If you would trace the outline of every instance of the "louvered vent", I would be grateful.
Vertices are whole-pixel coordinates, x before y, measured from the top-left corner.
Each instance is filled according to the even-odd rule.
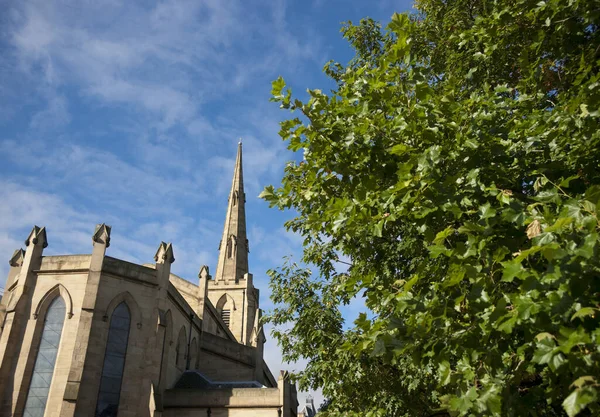
[[[230,310],[222,310],[221,315],[221,317],[224,323],[229,327],[230,323]]]

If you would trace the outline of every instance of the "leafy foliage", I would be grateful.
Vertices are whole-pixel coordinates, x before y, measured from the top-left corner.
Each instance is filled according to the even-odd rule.
[[[267,319],[281,329],[275,334],[288,360],[308,359],[307,369],[296,375],[302,389],[321,387],[329,402],[326,415],[408,416],[451,415],[488,416],[597,415],[600,368],[600,259],[599,255],[600,167],[600,43],[598,29],[600,10],[595,2],[580,0],[497,0],[417,0],[418,15],[394,15],[386,33],[371,19],[341,29],[358,54],[348,66],[329,62],[324,71],[338,83],[331,95],[312,89],[307,103],[294,98],[281,77],[273,83],[273,100],[300,116],[282,122],[280,134],[292,151],[304,151],[303,162],[288,164],[281,187],[267,187],[261,196],[275,207],[295,210],[298,215],[285,226],[304,237],[304,261],[317,267],[318,277],[290,262],[271,272],[275,309]],[[338,306],[363,296],[371,315],[363,314],[346,330]],[[335,267],[341,253],[351,259],[351,268],[340,274]]]

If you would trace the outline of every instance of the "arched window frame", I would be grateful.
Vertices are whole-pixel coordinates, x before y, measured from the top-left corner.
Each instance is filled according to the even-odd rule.
[[[175,351],[175,364],[178,369],[185,369],[186,365],[187,353],[187,332],[185,326],[182,326],[179,332],[176,346]]]
[[[237,245],[237,240],[236,236],[232,234],[233,235],[230,235],[227,241],[226,250],[226,254],[227,258],[231,259],[232,258]]]
[[[172,348],[172,344],[174,343],[173,336],[173,322],[171,310],[167,310],[161,314],[159,312],[159,325],[164,327],[163,353],[162,354],[160,375],[159,384],[159,389],[166,385],[169,378],[169,366],[170,352]]]
[[[227,326],[229,329],[231,326],[231,317],[236,309],[235,300],[228,294],[223,294],[219,299],[216,306],[217,311],[221,319]],[[228,324],[226,318],[227,314],[229,317],[229,322]]]
[[[129,345],[129,338],[131,331],[132,316],[131,310],[124,300],[115,307],[111,313],[103,363],[101,374],[100,387],[97,398],[96,413],[96,417],[116,417],[120,403],[121,392],[125,371],[125,366],[127,359],[127,353]],[[108,399],[110,405],[116,406],[107,412],[107,408],[99,409],[102,406],[101,399]],[[117,369],[121,373],[118,375],[114,373]],[[120,322],[116,319],[121,319]]]
[[[198,345],[196,337],[193,337],[193,338],[190,345],[190,350],[189,354],[190,358],[190,365],[191,369],[197,369],[198,367]]]
[[[69,319],[73,317],[73,305],[71,296],[67,289],[61,284],[57,284],[48,291],[44,295],[40,300],[37,305],[34,311],[32,319],[36,319],[41,316],[45,317],[47,311],[50,305],[54,300],[58,296],[62,297],[65,303],[67,318]]]
[[[121,378],[121,390],[119,398],[119,403],[122,402],[123,396],[122,387],[128,379],[129,355],[129,348],[139,335],[139,331],[142,327],[142,318],[141,311],[137,303],[131,294],[127,290],[115,296],[108,305],[103,316],[103,321],[108,323],[104,339],[104,343],[108,344],[108,338],[110,331],[110,324],[114,311],[120,304],[125,303],[130,313],[130,320],[129,333],[127,343],[127,350],[125,356],[123,371]],[[101,385],[101,376],[97,381],[98,394],[100,393]],[[104,352],[106,357],[106,345]],[[104,361],[102,369],[104,371]],[[99,399],[96,396],[96,401]],[[97,403],[95,408],[97,408]]]
[[[41,389],[46,390],[46,402],[51,394],[56,368],[56,363],[61,353],[61,342],[66,320],[72,317],[72,305],[70,295],[64,286],[58,284],[47,292],[41,299],[38,304],[33,315],[36,322],[32,344],[32,348],[29,354],[27,375],[23,380],[26,395],[21,406],[24,413],[33,404],[29,402],[32,392],[32,384],[36,383],[36,374],[42,370],[37,368],[40,365],[42,344],[48,335],[44,332],[51,329],[46,327],[48,323],[48,314],[57,306],[54,302],[62,302],[61,310],[64,309],[58,340],[51,341],[56,344],[54,362],[52,365],[52,375],[47,387],[35,387],[39,394]],[[44,413],[46,409],[47,403],[44,403]],[[48,355],[46,352],[46,360]]]

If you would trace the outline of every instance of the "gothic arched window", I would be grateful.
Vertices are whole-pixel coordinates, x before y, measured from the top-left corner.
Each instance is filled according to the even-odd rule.
[[[193,338],[190,347],[189,358],[190,356],[190,368],[193,369],[197,369],[198,344],[197,343],[196,338]]]
[[[183,325],[179,333],[176,347],[175,352],[176,356],[175,360],[177,361],[175,363],[178,369],[185,369],[185,361],[187,357],[187,353],[186,348],[187,347],[186,336],[187,332]]]
[[[100,391],[99,390],[96,412],[96,417],[116,417],[117,415],[128,341],[130,327],[131,317],[129,309],[126,303],[122,302],[114,310],[111,318],[101,380]]]
[[[231,308],[235,309],[235,305],[231,302],[225,293],[219,300],[216,307],[224,323],[228,327],[230,327],[231,317]]]
[[[59,295],[51,303],[47,311],[42,332],[41,339],[35,362],[33,373],[28,392],[24,412],[24,416],[40,416],[44,415],[55,365],[63,327],[66,310],[65,302]]]
[[[228,240],[228,242],[226,248],[227,259],[228,258],[232,258],[234,249],[237,244],[237,240],[235,235],[231,234]]]
[[[233,252],[233,241],[232,239],[228,239],[227,245],[226,248],[226,254],[227,258],[232,258]]]

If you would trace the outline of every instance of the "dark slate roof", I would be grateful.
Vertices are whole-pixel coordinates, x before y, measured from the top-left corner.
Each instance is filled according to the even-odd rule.
[[[256,381],[242,381],[220,382],[215,382],[211,381],[199,372],[188,370],[183,373],[173,388],[176,389],[202,389],[206,390],[213,389],[240,388],[261,388],[264,386]]]
[[[185,371],[181,376],[174,386],[175,389],[211,389],[211,382],[207,379],[201,374],[197,372],[189,371]]]
[[[307,417],[312,417],[316,416],[316,413],[314,409],[310,406],[305,406],[301,411],[301,413],[304,413],[304,416]]]

